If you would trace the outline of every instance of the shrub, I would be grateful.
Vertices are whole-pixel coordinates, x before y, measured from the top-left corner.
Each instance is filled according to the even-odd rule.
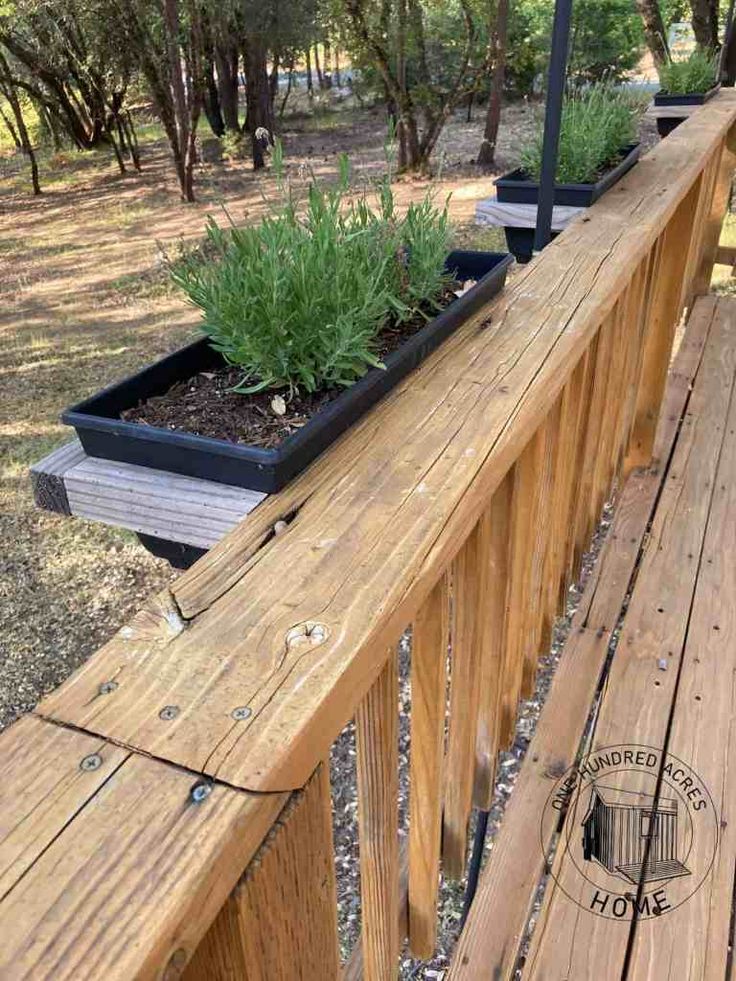
[[[563,104],[556,175],[556,181],[560,183],[593,183],[601,173],[620,158],[620,150],[635,141],[638,117],[644,109],[644,99],[606,83],[602,83],[569,93]],[[541,173],[544,121],[541,117],[534,138],[522,151],[521,158],[522,168],[531,179],[540,180]]]
[[[377,212],[370,208],[367,191],[350,195],[348,158],[342,156],[339,185],[329,188],[312,179],[303,206],[281,180],[282,205],[259,226],[222,228],[210,217],[206,238],[215,258],[204,263],[197,254],[178,262],[170,271],[173,279],[203,313],[202,329],[229,363],[244,369],[238,391],[249,392],[282,387],[309,392],[354,383],[369,367],[379,365],[377,337],[388,319],[402,323],[438,300],[448,282],[443,263],[450,246],[447,207],[437,209],[429,196],[398,217],[388,175],[380,185]],[[274,164],[278,177],[282,172],[281,147],[274,148]]]
[[[708,51],[701,49],[695,49],[687,58],[683,59],[670,60],[659,68],[660,83],[663,91],[671,95],[683,95],[693,93],[703,93],[712,88],[715,83],[718,64],[718,56]]]

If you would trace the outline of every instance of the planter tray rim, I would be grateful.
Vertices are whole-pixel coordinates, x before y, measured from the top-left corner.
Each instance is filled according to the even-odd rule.
[[[658,90],[654,95],[654,106],[701,105],[708,101],[717,94],[721,87],[721,83],[719,82],[704,92],[700,92],[684,93],[676,95],[670,94],[662,89]]]
[[[151,467],[269,492],[279,489],[333,442],[428,356],[447,337],[503,287],[508,269],[514,260],[510,254],[461,250],[454,250],[448,254],[447,265],[485,261],[491,267],[478,278],[476,285],[452,302],[384,359],[385,369],[374,368],[324,406],[302,427],[271,449],[119,419],[119,412],[169,388],[176,382],[193,375],[196,371],[171,376],[176,364],[197,356],[218,357],[211,349],[208,337],[202,337],[163,357],[64,410],[61,415],[61,422],[74,427],[88,455]],[[162,449],[171,450],[176,458],[188,451],[199,459],[204,455],[257,471],[253,480],[206,472],[193,459],[176,463],[143,458]],[[169,380],[164,387],[153,381],[167,371]],[[467,266],[459,268],[462,278],[473,278]],[[291,469],[285,478],[277,475],[288,463]],[[334,436],[320,438],[320,433],[334,428]],[[118,405],[117,414],[108,407]]]
[[[624,155],[617,165],[604,173],[595,183],[560,183],[556,182],[554,186],[555,192],[562,191],[594,192],[604,190],[608,188],[614,175],[621,176],[637,161],[640,153],[641,144],[637,142],[624,146],[620,152]],[[494,184],[498,187],[510,189],[520,187],[538,192],[540,185],[539,181],[532,180],[525,175],[523,168],[519,167],[494,180]]]

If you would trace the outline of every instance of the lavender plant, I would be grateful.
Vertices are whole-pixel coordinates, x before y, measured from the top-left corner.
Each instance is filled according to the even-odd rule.
[[[430,195],[400,216],[396,208],[389,171],[378,188],[378,208],[372,208],[368,189],[351,192],[348,157],[342,156],[337,186],[326,186],[313,177],[303,202],[284,179],[282,148],[278,142],[274,150],[274,168],[281,187],[281,204],[257,226],[221,227],[210,217],[207,230],[208,248],[215,257],[205,262],[195,255],[174,266],[171,276],[203,314],[202,328],[227,362],[243,370],[239,391],[254,392],[269,388],[308,392],[352,384],[372,366],[379,366],[378,335],[388,320],[401,323],[436,304],[448,281],[444,266],[450,238],[447,207],[437,208]]]

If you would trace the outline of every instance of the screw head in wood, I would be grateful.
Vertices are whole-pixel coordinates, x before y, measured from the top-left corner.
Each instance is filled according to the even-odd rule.
[[[251,716],[252,712],[251,708],[247,706],[241,706],[237,707],[232,711],[231,716],[234,720],[238,721],[242,721],[247,719]]]
[[[212,792],[212,785],[208,782],[204,780],[200,780],[191,787],[190,792],[190,798],[193,803],[200,803],[206,799]]]
[[[175,719],[181,711],[177,705],[168,705],[163,707],[159,713],[159,718],[164,721],[169,721]]]
[[[119,687],[117,681],[112,680],[101,683],[99,686],[98,691],[100,695],[104,695],[109,694],[113,692]]]
[[[86,755],[80,762],[80,770],[87,772],[97,770],[102,764],[102,758],[98,753]]]

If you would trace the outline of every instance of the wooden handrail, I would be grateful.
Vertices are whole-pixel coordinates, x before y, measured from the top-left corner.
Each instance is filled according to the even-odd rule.
[[[538,258],[515,276],[507,291],[453,337],[361,423],[284,491],[264,503],[40,705],[37,711],[47,728],[67,727],[156,760],[163,770],[181,767],[277,812],[312,779],[345,724],[357,716],[361,739],[361,833],[366,835],[364,901],[382,904],[365,915],[362,957],[366,976],[383,979],[398,953],[397,923],[403,912],[393,820],[386,816],[386,782],[395,768],[395,679],[391,660],[399,636],[411,622],[419,623],[423,662],[415,673],[427,699],[411,750],[425,759],[411,772],[434,796],[410,831],[408,898],[417,951],[426,954],[433,941],[425,903],[412,900],[439,873],[438,700],[444,692],[447,623],[451,647],[449,742],[444,779],[444,871],[459,876],[464,866],[467,822],[473,800],[487,806],[496,753],[511,737],[518,699],[533,686],[537,656],[604,504],[625,469],[649,462],[675,327],[683,307],[708,284],[733,163],[729,134],[736,118],[736,93],[724,91],[673,133]],[[212,919],[211,903],[190,927],[174,970],[182,969]],[[253,917],[256,886],[221,916]],[[237,943],[232,929],[220,927],[208,955],[214,964],[223,943]],[[287,931],[297,953],[310,947],[307,936]],[[224,855],[231,825],[213,828]],[[321,922],[315,949],[332,948]],[[269,977],[265,950],[256,975]],[[63,833],[71,844],[76,817]],[[313,862],[307,876],[317,876],[321,863]]]

